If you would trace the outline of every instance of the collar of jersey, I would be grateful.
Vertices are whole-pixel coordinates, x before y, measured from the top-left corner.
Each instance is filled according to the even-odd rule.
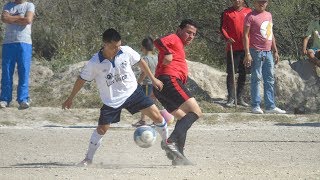
[[[102,51],[101,49],[98,54],[99,60],[101,64],[106,58],[103,56]],[[115,57],[111,60],[109,61],[112,63],[114,63],[114,61],[117,55],[118,57],[120,55],[124,52],[120,49],[117,53]]]

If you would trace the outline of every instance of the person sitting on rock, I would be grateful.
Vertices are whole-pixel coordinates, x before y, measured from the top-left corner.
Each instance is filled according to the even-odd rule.
[[[317,66],[320,67],[320,12],[318,12],[318,16],[317,14],[314,19],[309,23],[307,31],[304,37],[303,44],[303,54],[308,56],[310,62],[311,62]],[[310,39],[312,39],[312,42],[310,47],[308,49],[307,46]]]

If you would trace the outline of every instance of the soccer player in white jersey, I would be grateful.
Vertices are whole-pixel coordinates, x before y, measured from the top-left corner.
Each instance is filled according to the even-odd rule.
[[[78,165],[85,166],[91,164],[95,153],[101,143],[103,135],[106,133],[109,128],[111,123],[116,123],[120,121],[121,110],[125,108],[132,114],[139,112],[139,111],[151,118],[155,123],[156,127],[155,128],[160,135],[163,141],[166,141],[168,137],[168,131],[166,122],[151,99],[145,95],[140,85],[138,84],[131,66],[137,63],[139,66],[151,80],[154,87],[161,91],[163,86],[162,82],[155,78],[145,62],[146,61],[141,60],[139,53],[138,53],[128,46],[121,46],[121,36],[115,29],[109,28],[103,34],[103,48],[90,59],[87,64],[82,70],[78,78],[75,83],[71,93],[67,99],[62,105],[63,109],[68,109],[72,106],[72,102],[75,96],[83,86],[85,82],[95,80],[98,88],[103,105],[100,111],[100,115],[97,128],[93,132],[91,136],[88,149],[84,160]],[[172,150],[172,156],[179,156],[175,147],[167,147]]]

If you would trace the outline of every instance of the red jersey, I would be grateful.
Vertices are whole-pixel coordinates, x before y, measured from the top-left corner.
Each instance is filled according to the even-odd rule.
[[[221,31],[223,35],[226,39],[232,38],[236,41],[231,45],[233,46],[233,50],[244,50],[243,41],[244,20],[247,14],[248,14],[252,11],[250,8],[244,7],[240,10],[239,11],[235,9],[232,7],[230,7],[223,12],[222,20]],[[227,48],[228,52],[230,50],[230,46],[228,45],[227,44]]]
[[[165,36],[155,40],[154,43],[159,52],[158,55],[158,63],[156,68],[155,75],[157,77],[161,75],[168,75],[173,76],[178,78],[184,83],[186,83],[188,74],[188,70],[187,63],[185,59],[185,52],[183,43],[179,37],[175,34],[172,34]],[[172,54],[173,58],[170,64],[166,65],[163,64],[163,60],[165,55],[167,55],[168,54]]]

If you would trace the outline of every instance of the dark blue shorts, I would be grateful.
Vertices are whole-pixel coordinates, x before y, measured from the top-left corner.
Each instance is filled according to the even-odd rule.
[[[148,84],[146,85],[142,85],[143,90],[144,92],[147,96],[151,96],[151,95],[153,91],[153,85],[152,84]]]
[[[98,124],[101,125],[111,124],[112,123],[116,123],[120,121],[121,110],[123,109],[127,109],[131,114],[135,114],[136,113],[143,109],[147,108],[153,105],[154,104],[151,98],[147,96],[146,96],[141,86],[139,85],[138,84],[137,88],[131,96],[126,100],[124,104],[117,108],[110,107],[104,104],[100,110],[100,115]]]

